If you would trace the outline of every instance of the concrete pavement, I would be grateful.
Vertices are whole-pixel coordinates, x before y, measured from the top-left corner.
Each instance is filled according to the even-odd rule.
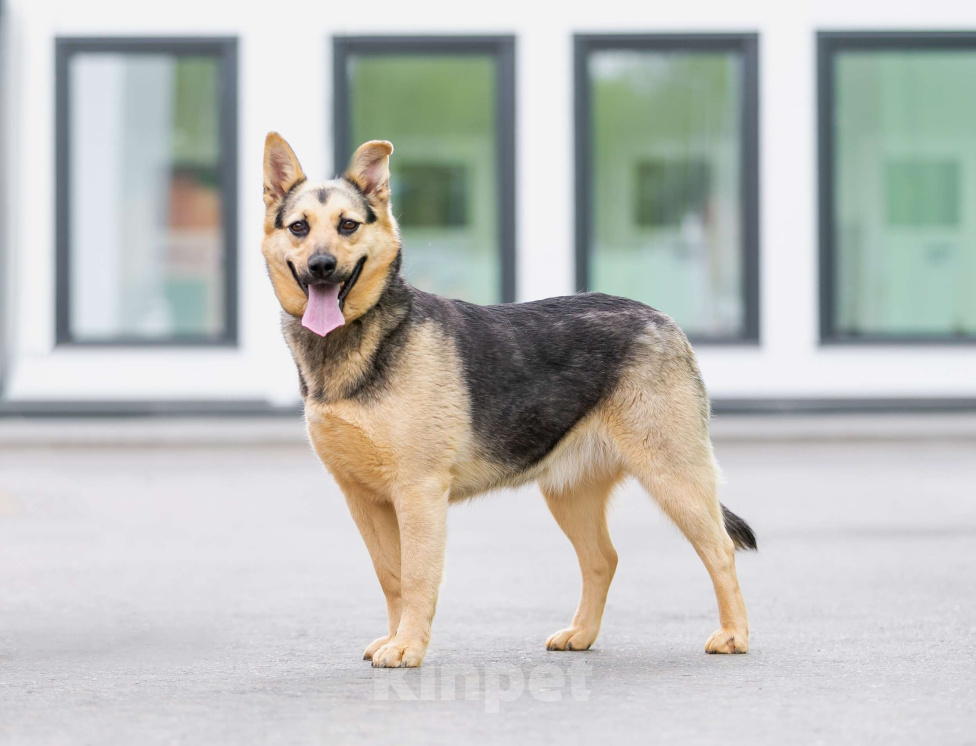
[[[701,650],[718,622],[708,577],[691,548],[632,483],[621,489],[610,525],[621,560],[597,646],[587,653],[546,653],[545,637],[569,622],[580,589],[575,558],[534,488],[490,496],[451,512],[447,570],[428,659],[420,671],[375,671],[360,659],[364,645],[385,631],[385,607],[365,550],[336,488],[305,447],[282,436],[277,443],[142,447],[18,445],[14,438],[0,448],[0,744],[490,743],[697,743],[750,744],[976,743],[976,445],[969,439],[835,442],[720,438],[718,452],[726,477],[721,500],[754,525],[761,552],[738,557],[740,578],[751,615],[753,652],[746,656],[706,656]]]

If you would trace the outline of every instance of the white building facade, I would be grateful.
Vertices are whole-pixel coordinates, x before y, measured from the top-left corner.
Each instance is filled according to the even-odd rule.
[[[592,289],[634,296],[675,316],[692,337],[711,397],[726,409],[976,407],[976,5],[958,0],[896,5],[869,0],[798,3],[698,0],[675,4],[599,3],[556,6],[507,2],[462,7],[434,0],[336,8],[303,0],[283,0],[275,6],[187,0],[138,5],[113,0],[7,0],[3,13],[2,64],[3,168],[0,411],[270,411],[298,404],[297,376],[279,330],[279,311],[262,260],[262,141],[270,129],[287,137],[311,177],[332,177],[357,141],[380,136],[394,141],[394,198],[402,208],[406,273],[423,287],[479,302],[524,301]]]

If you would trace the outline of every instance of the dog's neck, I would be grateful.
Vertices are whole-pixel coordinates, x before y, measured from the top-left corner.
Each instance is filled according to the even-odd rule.
[[[408,321],[412,304],[412,289],[399,273],[399,262],[397,262],[378,301],[363,315],[322,337],[304,328],[300,319],[287,314],[283,314],[283,332],[298,367],[302,397],[307,402],[327,403],[349,398],[367,396],[375,377],[377,359],[384,342]]]

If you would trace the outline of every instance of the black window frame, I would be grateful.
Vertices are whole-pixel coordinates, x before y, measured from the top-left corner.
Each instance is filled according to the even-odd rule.
[[[742,282],[744,313],[742,333],[737,335],[688,335],[692,343],[706,345],[760,345],[760,282],[759,57],[758,34],[754,32],[733,33],[575,34],[574,40],[575,198],[576,202],[575,259],[576,290],[582,292],[590,289],[589,265],[592,254],[592,121],[590,81],[587,71],[591,53],[612,50],[651,52],[731,52],[741,55],[743,67],[743,83],[741,103],[741,172]]]
[[[235,347],[239,344],[238,231],[238,134],[239,120],[238,97],[238,41],[236,37],[72,37],[55,38],[56,75],[55,82],[56,219],[55,284],[56,291],[55,338],[56,346],[91,347]],[[73,56],[81,53],[156,54],[210,56],[217,58],[220,64],[219,131],[221,150],[219,169],[221,188],[221,215],[223,236],[224,326],[220,336],[185,335],[162,338],[147,338],[129,336],[92,340],[73,338],[70,325],[71,293],[70,110],[70,64]]]
[[[10,268],[8,262],[5,225],[7,216],[6,205],[7,188],[5,180],[0,180],[0,403],[5,398],[7,379],[10,362],[8,346],[13,313],[10,286]],[[6,100],[6,77],[4,73],[5,46],[8,38],[5,0],[0,0],[0,173],[6,173],[6,139],[7,131],[6,112],[3,104]]]
[[[976,344],[976,333],[965,335],[880,334],[838,334],[836,323],[837,281],[837,245],[835,231],[835,135],[834,131],[836,58],[839,52],[900,52],[962,50],[976,52],[976,31],[819,31],[817,35],[817,94],[819,265],[819,342],[821,346],[953,346]]]
[[[501,263],[499,295],[502,303],[515,302],[517,289],[516,266],[517,260],[516,203],[516,108],[515,37],[511,35],[460,36],[456,35],[428,36],[373,35],[369,36],[336,35],[332,37],[333,49],[333,142],[334,168],[339,173],[352,155],[353,145],[350,141],[350,95],[347,70],[350,58],[359,55],[375,56],[412,55],[450,55],[493,56],[496,62],[496,89],[495,118],[499,259]]]

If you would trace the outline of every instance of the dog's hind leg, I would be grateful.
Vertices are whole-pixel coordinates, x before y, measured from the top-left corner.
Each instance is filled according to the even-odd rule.
[[[387,603],[389,633],[368,645],[364,652],[364,660],[371,660],[375,652],[393,638],[399,625],[401,613],[400,536],[396,513],[392,504],[378,499],[347,480],[339,479],[339,483],[344,493],[351,514],[367,547]]]
[[[608,591],[617,565],[617,555],[611,542],[607,526],[606,513],[609,496],[619,478],[619,474],[589,476],[583,481],[568,487],[558,487],[541,483],[541,488],[549,508],[559,525],[572,543],[578,557],[582,578],[582,589],[579,604],[570,626],[551,635],[546,642],[547,650],[586,650],[593,644],[599,632]]]
[[[733,542],[724,526],[721,508],[717,499],[713,476],[697,475],[692,477],[652,467],[644,470],[641,482],[688,539],[706,567],[714,587],[719,611],[720,629],[714,632],[706,642],[705,648],[708,653],[746,653],[749,648],[749,624],[745,605],[739,586],[736,573]]]
[[[718,474],[708,433],[707,409],[701,414],[701,404],[696,395],[681,397],[681,386],[675,386],[666,403],[662,404],[663,397],[647,397],[637,392],[629,398],[626,410],[619,409],[612,425],[616,441],[627,470],[636,477],[691,543],[708,571],[717,597],[720,627],[706,642],[705,648],[708,653],[746,653],[749,648],[749,624],[745,605],[738,583],[735,565],[734,544],[725,526],[722,508],[717,497]]]

